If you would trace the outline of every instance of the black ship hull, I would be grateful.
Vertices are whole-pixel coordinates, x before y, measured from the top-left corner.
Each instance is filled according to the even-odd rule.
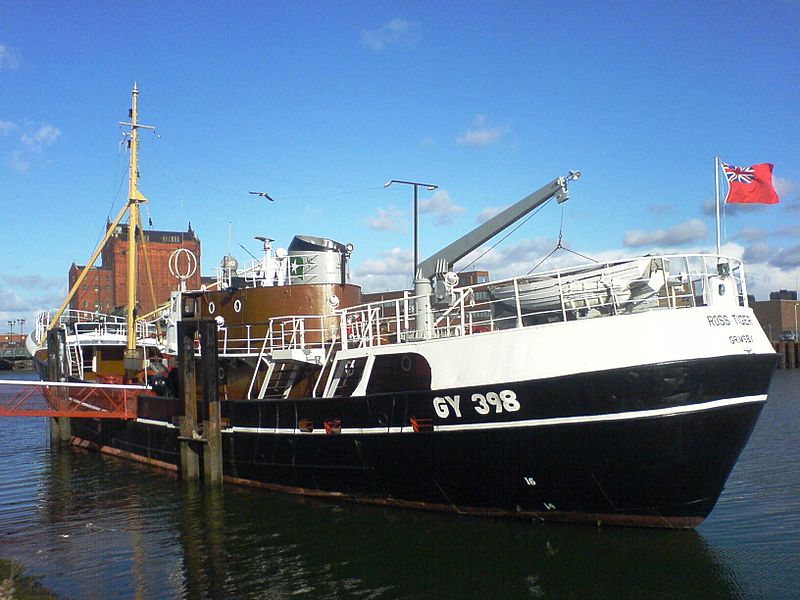
[[[669,527],[695,527],[710,513],[763,408],[776,357],[768,355],[743,355],[651,365],[548,379],[442,391],[316,399],[223,401],[223,457],[225,480],[302,494],[463,513],[580,522]],[[178,466],[181,448],[173,418],[183,411],[177,399],[141,397],[137,421],[73,420],[73,443],[170,468]]]

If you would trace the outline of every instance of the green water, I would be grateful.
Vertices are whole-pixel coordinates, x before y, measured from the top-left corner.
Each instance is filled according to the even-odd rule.
[[[696,532],[591,527],[473,518],[318,501],[235,487],[215,492],[182,483],[172,474],[95,453],[51,449],[45,419],[0,419],[0,558],[14,559],[60,596],[75,599],[143,598],[795,598],[800,587],[800,434],[799,372],[778,372],[767,407],[713,514]]]

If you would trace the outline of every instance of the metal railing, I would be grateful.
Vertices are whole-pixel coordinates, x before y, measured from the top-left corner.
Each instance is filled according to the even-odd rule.
[[[452,301],[433,308],[428,320],[431,324],[427,331],[415,329],[415,297],[366,304],[341,310],[340,333],[344,348],[394,344],[421,339],[472,335],[496,330],[567,321],[639,313],[653,310],[678,309],[709,305],[721,301],[747,307],[747,295],[742,262],[736,259],[715,255],[685,254],[652,256],[549,271],[539,274],[484,283],[452,290]]]
[[[337,331],[338,316],[310,315],[291,315],[293,316],[274,317],[267,322],[242,325],[223,326],[219,328],[219,353],[223,356],[255,356],[280,350],[323,350],[329,346]]]
[[[265,356],[281,350],[311,350],[326,353],[334,343],[341,342],[342,349],[399,344],[423,339],[475,335],[487,332],[559,322],[641,313],[656,310],[672,310],[710,305],[722,301],[728,304],[747,306],[746,288],[742,263],[736,259],[714,255],[685,254],[653,256],[573,267],[452,289],[450,299],[432,307],[425,330],[416,330],[416,297],[405,297],[342,309],[329,316],[316,315],[276,317],[265,323],[220,327],[219,353],[224,356]]]
[[[126,317],[73,309],[66,309],[60,317],[56,326],[64,328],[67,335],[85,336],[90,335],[100,338],[111,336],[118,336],[124,338],[127,334],[127,328]],[[33,332],[33,341],[39,346],[43,346],[45,342],[48,328],[55,311],[43,311],[38,314]],[[154,322],[136,321],[136,339],[152,338],[156,336],[157,330]]]

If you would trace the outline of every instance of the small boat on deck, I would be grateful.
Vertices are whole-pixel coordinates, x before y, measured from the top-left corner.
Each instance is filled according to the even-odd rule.
[[[612,311],[632,312],[641,309],[643,304],[654,299],[666,284],[664,267],[658,259],[645,257],[598,264],[584,265],[512,280],[508,282],[499,282],[489,287],[488,294],[496,301],[492,307],[498,315],[514,313],[518,307],[523,316],[545,321],[549,319],[557,320],[563,317],[562,308],[571,316],[597,316]]]

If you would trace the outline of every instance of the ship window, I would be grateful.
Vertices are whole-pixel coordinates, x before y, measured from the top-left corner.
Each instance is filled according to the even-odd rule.
[[[332,396],[350,396],[356,388],[361,380],[366,362],[366,357],[340,361],[339,362],[336,369],[336,373],[335,377],[337,382]]]
[[[403,354],[380,355],[376,356],[367,388],[367,394],[427,390],[431,390],[431,370],[428,361],[422,356],[416,353],[401,353]]]

